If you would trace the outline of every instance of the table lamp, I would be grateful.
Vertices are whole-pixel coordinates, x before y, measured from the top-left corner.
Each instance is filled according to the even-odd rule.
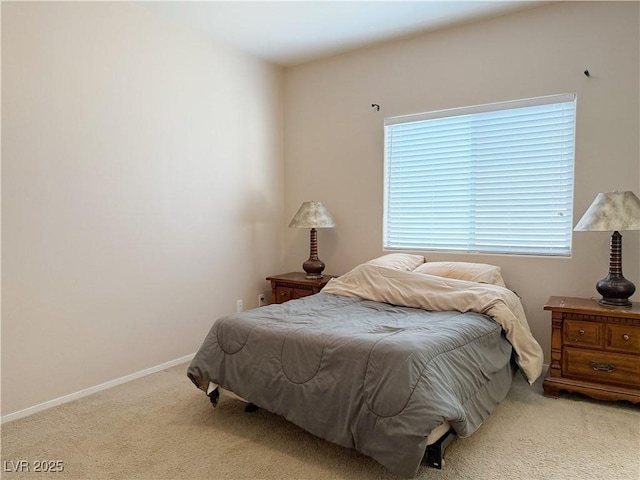
[[[299,209],[289,224],[289,227],[296,228],[310,228],[310,256],[308,260],[303,263],[303,268],[306,273],[306,278],[311,279],[321,279],[325,264],[317,257],[317,228],[331,228],[335,226],[334,220],[321,202],[313,201],[303,202]]]
[[[575,227],[573,231],[613,231],[610,244],[610,261],[609,274],[603,279],[596,283],[596,289],[603,296],[598,302],[603,305],[623,307],[628,307],[632,305],[628,298],[635,292],[635,285],[624,277],[622,273],[622,237],[619,231],[630,230],[640,230],[640,199],[631,191],[617,192],[599,193]]]

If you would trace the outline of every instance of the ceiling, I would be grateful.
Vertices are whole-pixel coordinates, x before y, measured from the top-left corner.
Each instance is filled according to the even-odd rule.
[[[390,1],[355,1],[335,0],[313,1],[305,0],[291,1],[237,1],[138,1],[134,2],[163,16],[201,31],[215,39],[270,62],[284,66],[290,66],[375,43],[520,9],[527,8],[543,2],[535,1],[442,1],[436,0]]]

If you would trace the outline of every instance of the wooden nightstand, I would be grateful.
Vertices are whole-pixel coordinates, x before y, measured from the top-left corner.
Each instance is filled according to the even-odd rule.
[[[324,274],[322,279],[307,279],[304,272],[293,272],[289,273],[267,277],[266,280],[270,281],[272,289],[271,303],[282,303],[292,299],[296,299],[317,293],[328,283],[330,279],[335,278],[334,276]]]
[[[640,303],[636,302],[628,308],[602,306],[595,300],[570,297],[550,297],[543,309],[552,311],[551,363],[543,383],[543,387],[546,394],[557,397],[561,390],[582,393],[601,400],[627,400],[635,403],[640,402]]]

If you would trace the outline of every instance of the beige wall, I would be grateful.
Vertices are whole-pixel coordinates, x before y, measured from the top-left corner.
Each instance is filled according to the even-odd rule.
[[[2,2],[2,416],[185,356],[196,351],[215,318],[235,311],[237,299],[244,298],[245,308],[256,307],[258,293],[270,289],[264,278],[283,268],[282,70],[204,38],[127,2],[65,2],[57,3]]]
[[[574,224],[579,219],[598,192],[620,190],[640,191],[639,112],[639,4],[635,2],[563,2],[378,46],[287,69],[285,75],[285,219],[291,218],[302,200],[322,200],[339,224],[336,229],[319,231],[319,257],[327,264],[326,273],[341,274],[366,259],[382,254],[383,118],[392,116],[574,91],[578,94],[577,113]],[[593,284],[607,274],[609,233],[574,233],[572,259],[425,253],[429,260],[446,259],[492,263],[501,266],[506,282],[521,295],[534,334],[541,343],[549,361],[550,317],[542,308],[549,295],[598,296]],[[294,230],[285,233],[285,256],[288,269],[297,269],[308,256],[308,233]],[[624,232],[624,274],[640,288],[640,269],[638,232]],[[371,108],[372,103],[380,104],[380,111]],[[592,79],[583,74],[585,68],[591,72]]]

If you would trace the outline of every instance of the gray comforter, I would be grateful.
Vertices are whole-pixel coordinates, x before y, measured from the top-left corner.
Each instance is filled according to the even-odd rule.
[[[224,317],[215,322],[188,369],[188,375],[199,388],[206,391],[210,381],[273,413],[279,414],[311,433],[342,446],[353,448],[373,458],[393,472],[405,476],[415,476],[425,452],[428,433],[446,421],[463,437],[472,434],[505,397],[511,384],[511,347],[498,323],[481,313],[435,312],[320,292],[312,296],[278,305],[272,305]]]

